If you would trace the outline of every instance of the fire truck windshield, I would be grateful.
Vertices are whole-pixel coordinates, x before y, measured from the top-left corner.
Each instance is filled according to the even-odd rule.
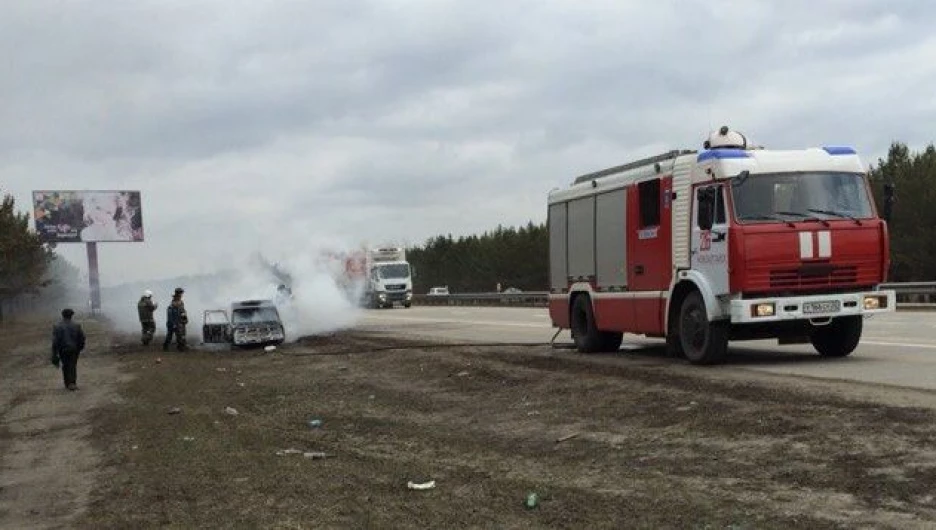
[[[823,172],[754,174],[747,178],[733,178],[731,188],[735,218],[742,223],[755,222],[786,221],[804,219],[827,219],[831,218],[864,219],[872,217],[873,212],[863,175],[856,173]]]

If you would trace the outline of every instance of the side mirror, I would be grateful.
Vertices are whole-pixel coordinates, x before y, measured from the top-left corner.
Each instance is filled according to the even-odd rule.
[[[894,183],[885,183],[883,191],[884,193],[883,218],[889,225],[895,199],[895,193],[896,189]]]

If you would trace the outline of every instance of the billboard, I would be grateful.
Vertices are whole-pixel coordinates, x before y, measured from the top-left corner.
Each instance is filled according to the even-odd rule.
[[[143,230],[140,191],[33,191],[34,219],[36,231],[45,242],[57,243],[80,242],[143,242]]]

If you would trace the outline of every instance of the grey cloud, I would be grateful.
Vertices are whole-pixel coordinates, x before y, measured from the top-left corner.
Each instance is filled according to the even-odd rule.
[[[929,142],[936,101],[930,89],[936,76],[936,40],[927,37],[935,7],[922,2],[831,1],[745,2],[729,6],[709,1],[622,2],[618,0],[475,4],[453,1],[210,2],[189,3],[146,0],[113,4],[33,0],[0,7],[0,57],[9,74],[0,77],[0,173],[22,203],[34,187],[142,189],[148,243],[106,248],[102,265],[109,279],[180,273],[228,259],[247,247],[332,234],[353,241],[390,239],[420,241],[438,232],[461,233],[544,218],[546,192],[582,173],[672,148],[697,148],[708,128],[728,123],[770,147],[853,143],[872,161],[896,138],[917,146]]]

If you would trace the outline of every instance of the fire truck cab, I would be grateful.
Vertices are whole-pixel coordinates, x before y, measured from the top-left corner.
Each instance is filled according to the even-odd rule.
[[[859,344],[864,316],[895,310],[895,292],[880,290],[890,264],[887,224],[878,217],[862,162],[853,148],[837,146],[773,151],[749,145],[745,136],[724,126],[705,141],[703,150],[677,150],[577,177],[569,187],[550,191],[548,202],[550,273],[549,313],[554,327],[570,329],[579,352],[616,351],[625,332],[665,338],[670,351],[698,364],[717,363],[725,357],[729,340],[777,338],[781,344],[811,343],[822,356],[847,357]]]

